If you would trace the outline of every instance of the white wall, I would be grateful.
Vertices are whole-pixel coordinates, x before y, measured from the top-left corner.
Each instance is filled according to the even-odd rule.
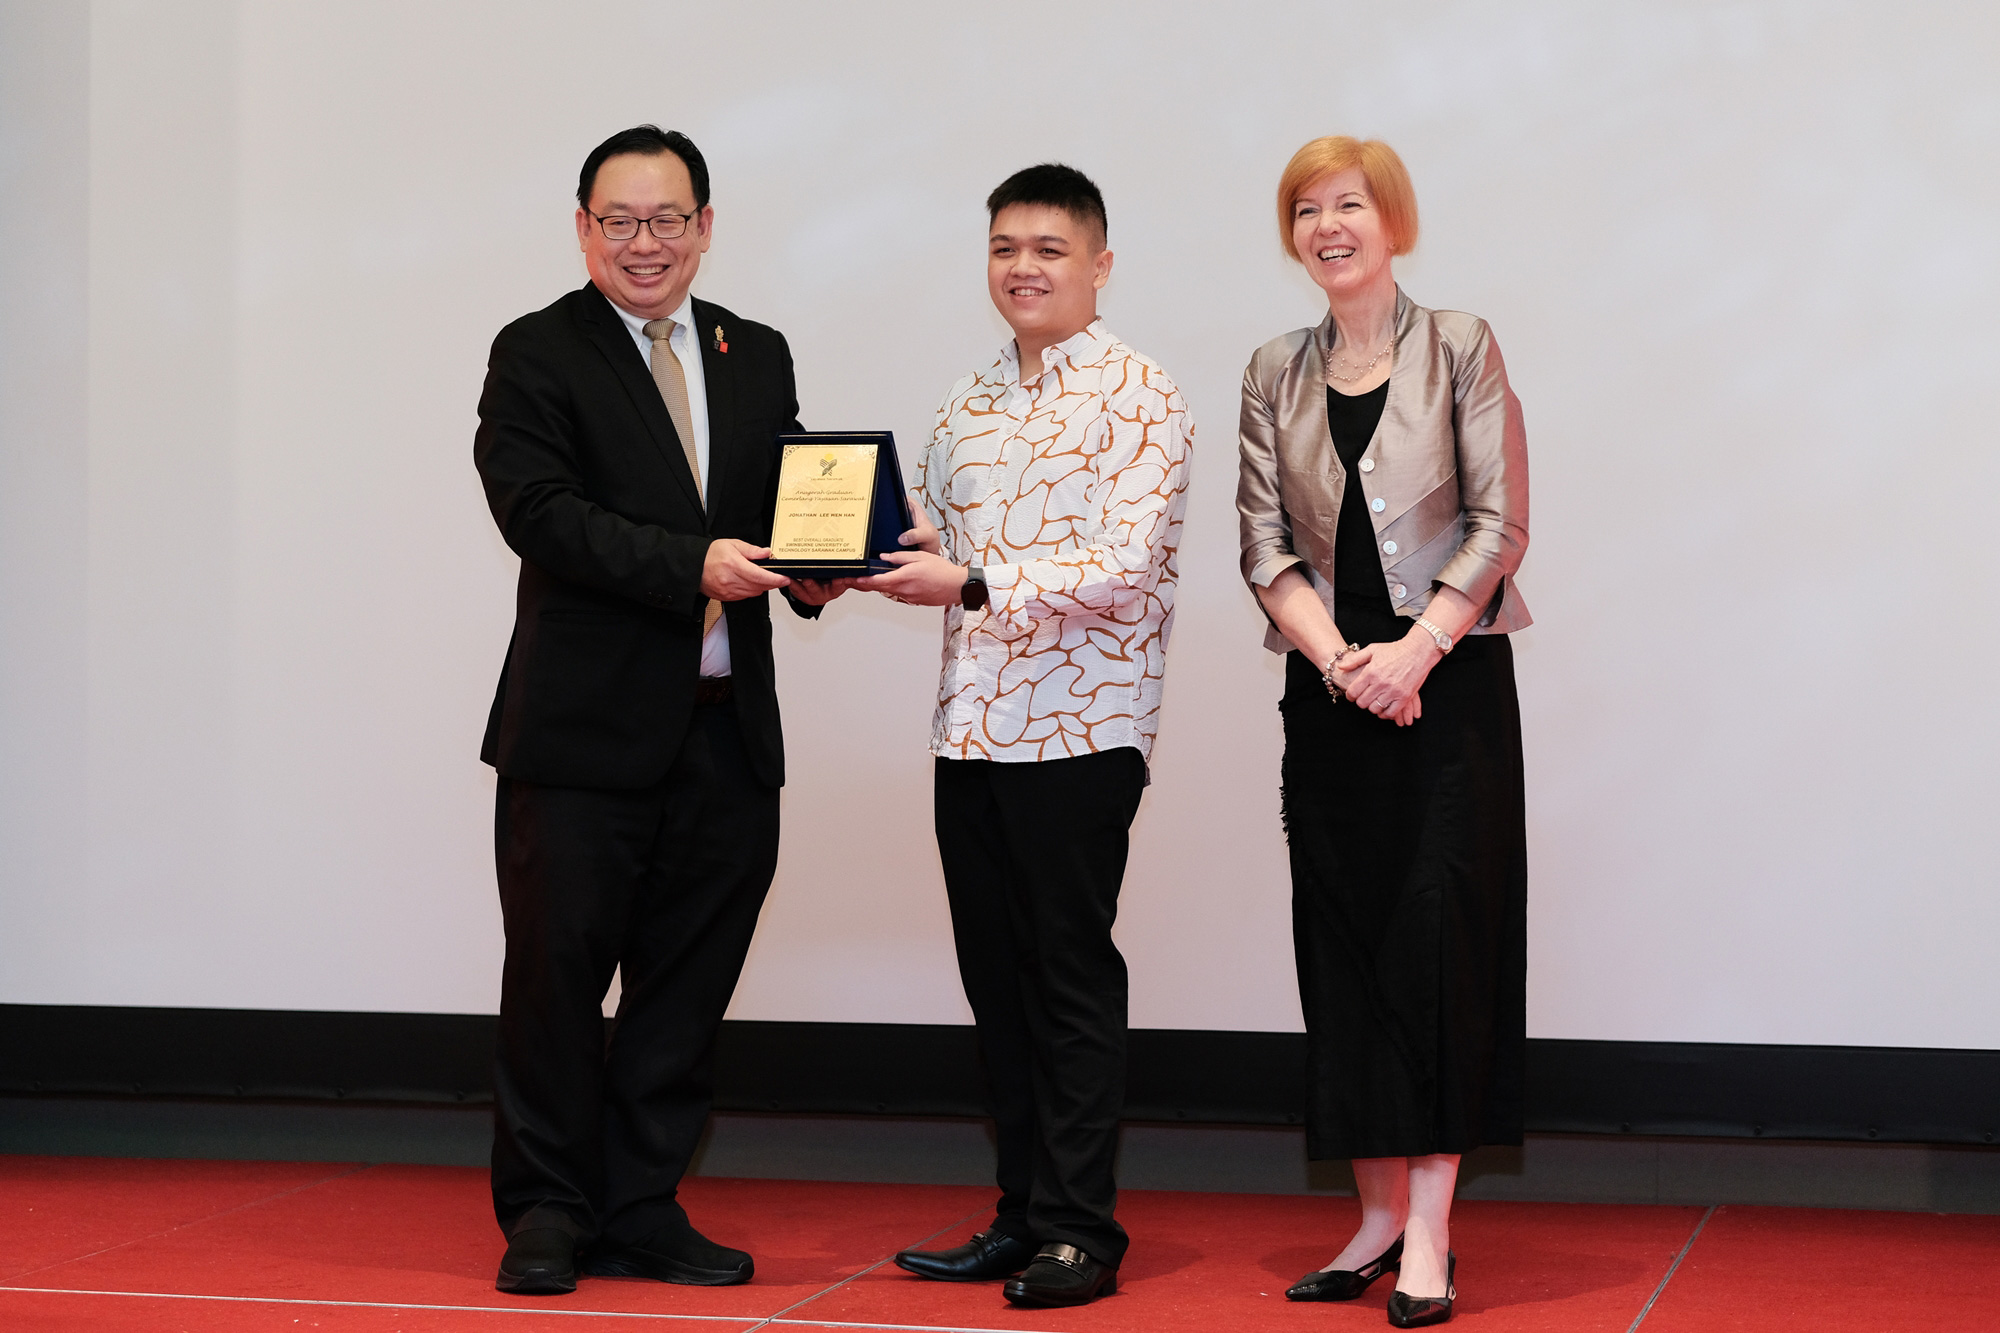
[[[1540,623],[1517,638],[1529,765],[1532,889],[1530,1033],[1552,1037],[2000,1047],[2000,900],[1980,816],[1995,786],[1990,511],[2000,474],[1993,421],[2000,18],[1980,5],[1417,4],[1375,14],[1331,6],[1077,5],[1036,12],[932,5],[101,3],[0,9],[0,1001],[483,1012],[494,1007],[501,944],[488,855],[492,780],[475,753],[511,618],[512,561],[486,516],[468,455],[486,347],[501,324],[581,282],[567,199],[581,155],[611,130],[646,119],[687,129],[713,163],[718,234],[697,290],[791,337],[809,427],[895,429],[910,463],[942,391],[1005,337],[983,294],[981,197],[1011,169],[1051,157],[1078,164],[1105,187],[1117,260],[1106,318],[1178,377],[1197,416],[1197,456],[1164,726],[1120,922],[1138,1025],[1290,1030],[1298,1025],[1276,791],[1280,673],[1233,563],[1235,389],[1250,350],[1324,308],[1276,247],[1270,194],[1288,153],[1318,132],[1383,135],[1406,156],[1423,201],[1424,243],[1398,270],[1413,298],[1490,319],[1529,415],[1535,543],[1520,583]],[[746,1018],[964,1022],[928,821],[927,720],[938,646],[934,614],[850,598],[815,626],[779,617],[790,761],[784,861],[733,1014]]]

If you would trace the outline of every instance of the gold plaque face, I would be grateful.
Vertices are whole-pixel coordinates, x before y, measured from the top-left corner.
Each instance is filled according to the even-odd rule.
[[[845,561],[866,559],[879,447],[874,444],[831,444],[827,445],[785,445],[781,456],[771,546],[773,561]]]

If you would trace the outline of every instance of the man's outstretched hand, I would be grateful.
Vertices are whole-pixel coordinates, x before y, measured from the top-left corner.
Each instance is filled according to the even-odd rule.
[[[720,538],[713,541],[707,550],[700,587],[703,594],[719,601],[736,601],[788,586],[792,580],[750,562],[770,557],[770,550],[737,539]]]
[[[854,580],[852,585],[861,590],[879,592],[895,600],[915,605],[940,606],[957,604],[970,570],[930,551],[916,550],[885,553],[881,558],[899,567],[882,574]]]
[[[916,525],[898,538],[905,550],[882,555],[884,560],[899,567],[883,574],[852,580],[837,581],[841,585],[877,592],[901,602],[919,605],[948,605],[957,603],[969,571],[942,557],[940,535],[919,504],[913,505]]]
[[[792,580],[789,595],[801,605],[822,606],[839,597],[852,586],[852,580],[842,579],[824,582],[804,578]]]

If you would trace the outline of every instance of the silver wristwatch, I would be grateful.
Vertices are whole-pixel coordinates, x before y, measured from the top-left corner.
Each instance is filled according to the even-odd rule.
[[[1431,636],[1442,654],[1448,654],[1453,650],[1454,638],[1423,616],[1418,616],[1414,623]]]

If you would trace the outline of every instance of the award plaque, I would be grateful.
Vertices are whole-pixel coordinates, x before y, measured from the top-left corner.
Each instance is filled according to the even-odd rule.
[[[895,567],[879,558],[883,552],[900,550],[899,536],[914,524],[891,434],[887,432],[789,434],[776,436],[770,557],[755,563],[789,577],[822,580],[879,574]]]

